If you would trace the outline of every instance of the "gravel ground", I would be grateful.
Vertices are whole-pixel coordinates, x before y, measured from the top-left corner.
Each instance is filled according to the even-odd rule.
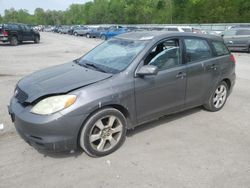
[[[190,188],[250,188],[250,124],[249,120],[250,102],[250,88],[249,84],[250,78],[250,54],[236,53],[237,66],[236,70],[237,74],[236,86],[225,107],[219,112],[213,113],[197,108],[163,118],[157,121],[143,125],[128,133],[126,142],[119,150],[108,156],[101,158],[90,158],[85,153],[79,152],[71,154],[63,153],[40,153],[24,142],[17,134],[11,122],[7,112],[7,106],[17,81],[24,76],[39,69],[67,62],[80,56],[101,42],[100,40],[49,33],[41,33],[41,43],[37,45],[29,43],[14,47],[0,44],[0,125],[4,123],[4,129],[0,131],[0,188],[11,187],[27,188],[40,187],[58,187],[62,188],[75,187],[95,187],[99,188],[110,187],[118,188],[137,187],[166,187],[177,188],[181,187]]]

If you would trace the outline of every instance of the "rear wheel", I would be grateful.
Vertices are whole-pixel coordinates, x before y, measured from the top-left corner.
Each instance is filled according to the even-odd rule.
[[[74,36],[78,36],[78,33],[76,32],[74,32]]]
[[[213,112],[218,111],[221,109],[222,109],[226,102],[228,95],[228,84],[227,86],[226,82],[223,81],[219,83],[214,91],[211,95],[208,100],[204,105],[204,107],[208,110]]]
[[[95,157],[99,157],[107,155],[115,151],[122,145],[125,140],[126,136],[126,119],[123,114],[119,111],[113,108],[106,108],[99,111],[92,115],[84,125],[80,133],[79,142],[82,149],[89,155]]]
[[[13,36],[14,37],[11,37],[10,41],[10,45],[13,46],[17,46],[18,44],[18,42],[17,37]]]
[[[86,35],[87,38],[91,38],[90,34],[88,32]]]

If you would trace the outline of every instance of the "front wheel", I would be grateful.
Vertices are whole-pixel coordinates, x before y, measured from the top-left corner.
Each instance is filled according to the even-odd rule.
[[[88,32],[86,35],[87,38],[91,38],[90,34]]]
[[[35,36],[34,41],[34,43],[38,44],[40,42],[40,38],[37,36]]]
[[[218,111],[221,109],[222,109],[226,102],[228,95],[228,84],[227,86],[226,82],[223,81],[219,83],[214,91],[211,95],[208,100],[204,105],[204,107],[208,110],[213,112]]]
[[[107,39],[105,35],[101,35],[101,39],[104,40],[106,40]]]
[[[17,37],[13,36],[14,37],[11,37],[10,41],[10,45],[13,46],[17,46],[18,45],[18,41]]]
[[[79,142],[82,149],[89,155],[93,157],[99,157],[107,155],[115,151],[122,145],[125,140],[126,136],[126,119],[123,114],[119,111],[113,108],[106,108],[97,112],[90,117],[84,125],[80,133]]]

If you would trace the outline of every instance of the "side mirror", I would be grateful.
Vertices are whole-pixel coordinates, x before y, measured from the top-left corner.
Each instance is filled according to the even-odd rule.
[[[153,75],[157,75],[158,71],[158,67],[151,65],[146,65],[142,66],[137,72],[136,75],[140,76]]]

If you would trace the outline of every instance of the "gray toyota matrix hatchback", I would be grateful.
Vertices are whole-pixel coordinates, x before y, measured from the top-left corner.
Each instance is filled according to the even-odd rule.
[[[34,73],[20,80],[17,85],[9,107],[9,112],[17,130],[23,139],[36,148],[57,151],[74,150],[80,147],[90,156],[102,156],[112,153],[120,147],[126,138],[126,130],[168,114],[174,113],[198,106],[203,106],[210,111],[218,111],[223,107],[235,83],[235,60],[226,47],[222,39],[214,36],[188,33],[148,32],[133,32],[120,35],[99,45],[82,57],[69,63],[45,69]]]

